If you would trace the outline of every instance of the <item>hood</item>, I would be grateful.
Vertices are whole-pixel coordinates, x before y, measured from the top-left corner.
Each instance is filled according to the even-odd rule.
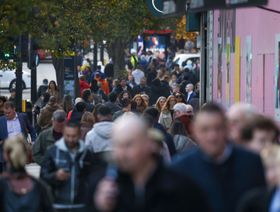
[[[113,123],[111,122],[106,121],[104,122],[96,123],[94,126],[94,130],[97,135],[102,138],[107,139],[111,139]]]
[[[65,152],[68,152],[69,151],[65,143],[64,138],[62,138],[56,142],[55,145],[57,148]],[[83,152],[85,149],[85,145],[83,141],[81,140],[79,140],[79,148],[78,152]]]

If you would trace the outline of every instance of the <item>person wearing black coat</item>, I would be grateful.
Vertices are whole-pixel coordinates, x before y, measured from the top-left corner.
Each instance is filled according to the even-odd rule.
[[[88,105],[84,102],[80,102],[76,104],[70,117],[70,122],[80,123],[83,115],[86,110],[87,106]]]
[[[155,68],[153,68],[149,70],[147,74],[147,85],[150,86],[151,86],[152,83],[155,78],[156,80],[157,74],[157,72]]]
[[[187,68],[186,68],[180,76],[178,80],[178,82],[179,84],[183,82],[184,81],[186,81],[186,84],[191,83],[195,85],[197,82],[195,75],[192,71]]]
[[[266,188],[262,188],[260,189],[256,189],[249,192],[245,194],[241,201],[239,202],[239,206],[237,212],[269,212],[273,198],[277,190],[276,188],[270,189]]]
[[[105,75],[105,78],[114,78],[114,66],[112,61],[109,62],[111,63],[108,63],[105,67],[104,71]]]
[[[95,201],[93,206],[96,211],[133,212],[169,212],[173,211],[184,212],[210,212],[209,208],[203,192],[199,188],[191,179],[176,172],[165,166],[156,147],[158,145],[155,140],[156,138],[155,132],[151,131],[143,120],[135,115],[128,114],[123,116],[117,120],[113,128],[113,156],[116,166],[109,166],[102,180],[97,183],[96,189],[90,189],[95,191],[90,198]]]
[[[139,94],[148,94],[146,95],[150,96],[151,90],[149,86],[147,86],[146,82],[146,78],[142,78],[139,85],[136,85],[133,89],[133,93],[134,95]]]
[[[151,105],[154,105],[159,97],[162,96],[161,93],[161,84],[159,79],[157,78],[153,80],[151,84],[151,90],[150,101]]]
[[[171,89],[169,85],[169,82],[165,80],[162,80],[161,83],[162,96],[166,97],[167,98],[170,94],[171,96]]]
[[[235,212],[237,208],[238,203],[244,194],[250,190],[265,186],[266,182],[265,181],[264,172],[261,160],[258,155],[237,147],[228,144],[227,139],[226,118],[222,108],[214,104],[210,103],[204,106],[196,116],[193,129],[195,138],[200,148],[188,154],[181,158],[173,164],[173,168],[179,172],[184,173],[200,185],[208,197],[213,211],[216,212]]]
[[[170,88],[168,83],[164,81],[161,81],[157,78],[153,80],[151,86],[151,90],[150,101],[151,105],[155,104],[157,101],[159,97],[163,96],[167,98],[170,94]]]

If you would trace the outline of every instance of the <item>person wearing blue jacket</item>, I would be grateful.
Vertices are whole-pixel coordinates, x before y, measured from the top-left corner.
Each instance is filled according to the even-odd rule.
[[[252,153],[242,148],[231,145],[228,141],[227,125],[225,113],[217,104],[209,103],[202,107],[200,112],[196,115],[193,128],[194,132],[194,136],[199,148],[189,153],[188,153],[173,164],[173,168],[179,172],[184,173],[195,181],[203,190],[207,196],[210,204],[214,212],[235,212],[238,204],[244,194],[250,190],[265,186],[265,178],[263,166],[259,155]]]
[[[79,140],[80,136],[80,129],[78,125],[72,122],[67,123],[64,129],[63,138],[56,142],[52,147],[48,149],[47,153],[41,168],[41,178],[51,187],[54,198],[54,208],[58,211],[86,211],[86,206],[84,202],[84,192],[87,185],[86,184],[87,180],[86,179],[90,171],[91,158],[91,154],[87,151],[83,142]]]
[[[0,173],[2,173],[4,168],[3,151],[3,147],[4,143],[7,138],[19,135],[23,135],[27,142],[28,135],[30,134],[32,143],[35,142],[36,138],[36,132],[35,130],[29,121],[29,120],[26,114],[22,113],[17,113],[13,102],[7,101],[4,105],[4,116],[0,117]]]

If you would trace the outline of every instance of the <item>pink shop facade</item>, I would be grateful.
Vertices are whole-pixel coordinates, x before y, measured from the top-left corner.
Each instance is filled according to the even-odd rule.
[[[221,11],[217,10],[208,13],[207,36],[207,98],[221,103],[227,108],[235,102],[245,102],[252,103],[259,112],[264,113],[273,117],[280,122],[280,82],[279,78],[280,48],[280,14],[270,11],[255,7],[242,9]],[[280,11],[280,4],[279,0],[270,0],[269,4],[265,7],[273,10]]]

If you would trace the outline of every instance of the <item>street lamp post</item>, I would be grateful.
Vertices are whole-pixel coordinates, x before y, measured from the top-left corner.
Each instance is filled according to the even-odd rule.
[[[94,50],[93,59],[93,63],[94,71],[98,70],[97,69],[97,64],[98,56],[97,58],[98,54],[98,47],[97,42],[94,42],[94,47],[93,52]]]
[[[20,35],[18,40],[17,53],[17,60],[16,75],[16,108],[17,112],[21,112],[22,110],[22,75],[23,74],[22,69],[22,35]]]

